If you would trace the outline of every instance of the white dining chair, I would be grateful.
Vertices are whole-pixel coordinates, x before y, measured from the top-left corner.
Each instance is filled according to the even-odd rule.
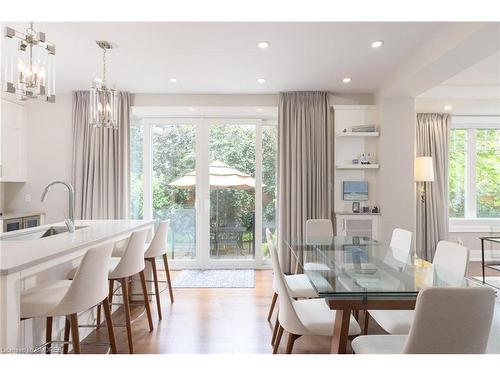
[[[80,345],[78,319],[78,314],[102,304],[105,315],[112,353],[117,353],[108,295],[108,269],[112,251],[112,245],[103,245],[88,250],[83,257],[74,275],[72,280],[59,280],[46,282],[24,291],[21,296],[21,320],[39,317],[46,317],[46,348],[51,350],[53,317],[65,316],[64,346],[64,354],[68,349],[69,335],[71,330],[73,353],[80,354]]]
[[[411,245],[413,233],[409,231],[399,228],[395,228],[392,234],[390,244],[390,251],[387,255],[391,258],[386,260],[388,262],[393,261],[404,264],[409,262],[410,258]],[[364,311],[364,319],[363,334],[366,335],[368,330],[369,319],[372,312],[371,310]],[[403,315],[408,313],[404,311],[393,310],[396,315],[403,314]],[[374,315],[377,316],[386,311],[378,310],[373,312]]]
[[[469,258],[469,252],[468,248],[458,244],[447,241],[440,241],[437,246],[433,262],[433,270],[437,275],[441,274],[441,279],[450,278],[461,279],[466,275]],[[369,315],[387,332],[391,334],[406,334],[409,332],[415,313],[413,310],[369,310]]]
[[[306,244],[320,244],[323,239],[325,245],[330,244],[332,241],[334,233],[333,232],[333,226],[331,220],[327,219],[308,219],[306,222]],[[310,262],[305,259],[303,267],[304,271],[329,271],[330,269],[326,264],[315,262]]]
[[[161,311],[159,281],[157,273],[156,262],[156,257],[162,257],[166,274],[166,282],[168,286],[171,304],[174,302],[173,292],[168,263],[167,252],[167,238],[169,229],[170,220],[160,222],[155,234],[150,244],[147,244],[147,249],[143,258],[151,264],[156,300],[159,321],[162,319],[162,315]]]
[[[293,274],[285,276],[286,283],[290,294],[292,298],[314,298],[319,297],[305,274]],[[273,295],[268,315],[268,321],[270,321],[278,298],[278,291],[276,285],[276,275],[274,272],[273,279]],[[276,246],[270,230],[266,228],[266,237],[271,259],[278,253],[275,251],[271,251],[271,248],[276,249]],[[278,317],[276,317],[276,324],[275,322],[271,343],[274,344],[278,328]]]
[[[357,354],[485,354],[493,317],[495,301],[495,291],[487,287],[470,287],[468,288],[426,288],[421,290],[417,298],[414,318],[408,335],[377,335],[359,336],[352,341],[352,349]]]
[[[284,330],[289,334],[285,353],[289,354],[292,352],[294,343],[299,337],[307,335],[314,336],[332,336],[335,318],[335,311],[330,309],[325,299],[321,298],[294,300],[289,293],[285,276],[280,266],[277,252],[273,243],[270,247],[271,257],[278,295],[278,300],[279,308],[278,313],[277,328],[278,328],[273,350],[273,354],[277,353]],[[361,330],[356,320],[351,315],[350,320],[349,335],[359,335]]]

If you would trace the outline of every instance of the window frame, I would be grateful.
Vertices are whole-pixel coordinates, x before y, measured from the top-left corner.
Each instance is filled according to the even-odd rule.
[[[466,171],[466,179],[464,189],[465,193],[464,212],[464,218],[449,217],[449,232],[490,232],[495,228],[500,228],[500,217],[496,218],[477,218],[477,202],[476,171],[476,145],[476,134],[478,129],[495,129],[500,130],[500,116],[452,116],[451,129],[463,129],[467,131]]]

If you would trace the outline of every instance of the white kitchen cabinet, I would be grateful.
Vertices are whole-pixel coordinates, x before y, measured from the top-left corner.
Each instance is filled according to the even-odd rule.
[[[380,214],[368,214],[336,214],[336,223],[337,235],[342,236],[351,236],[368,237],[379,241],[379,226]]]
[[[26,110],[24,106],[1,98],[1,118],[0,141],[1,148],[0,157],[0,182],[25,182],[27,179],[27,146],[26,123]]]

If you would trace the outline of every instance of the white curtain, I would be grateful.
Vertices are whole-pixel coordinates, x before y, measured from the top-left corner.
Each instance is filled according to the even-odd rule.
[[[305,238],[305,224],[307,219],[318,218],[324,218],[333,219],[333,191],[332,187],[333,173],[333,137],[334,133],[327,92],[288,92],[280,94],[279,103],[278,155],[278,232],[280,260],[283,270],[288,273],[292,267],[289,250],[283,240],[300,240]]]
[[[419,191],[417,191],[416,207],[417,217],[417,234],[416,239],[417,253],[421,258],[432,261],[437,243],[441,240],[448,239],[448,153],[449,134],[451,118],[449,114],[429,113],[418,113],[417,117],[416,134],[416,156],[432,156],[434,171],[434,182],[426,182],[425,201],[421,200]]]
[[[75,217],[83,219],[124,219],[128,217],[129,199],[129,122],[130,100],[129,93],[119,92],[119,107],[118,130],[91,127],[89,123],[89,102],[90,96],[88,91],[73,92],[73,165],[72,174],[75,191]]]

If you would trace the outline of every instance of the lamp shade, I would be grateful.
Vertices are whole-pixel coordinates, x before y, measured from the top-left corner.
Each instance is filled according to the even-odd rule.
[[[416,157],[414,163],[414,175],[415,181],[420,182],[430,182],[434,181],[434,173],[433,162],[432,157],[425,156],[423,157]]]

